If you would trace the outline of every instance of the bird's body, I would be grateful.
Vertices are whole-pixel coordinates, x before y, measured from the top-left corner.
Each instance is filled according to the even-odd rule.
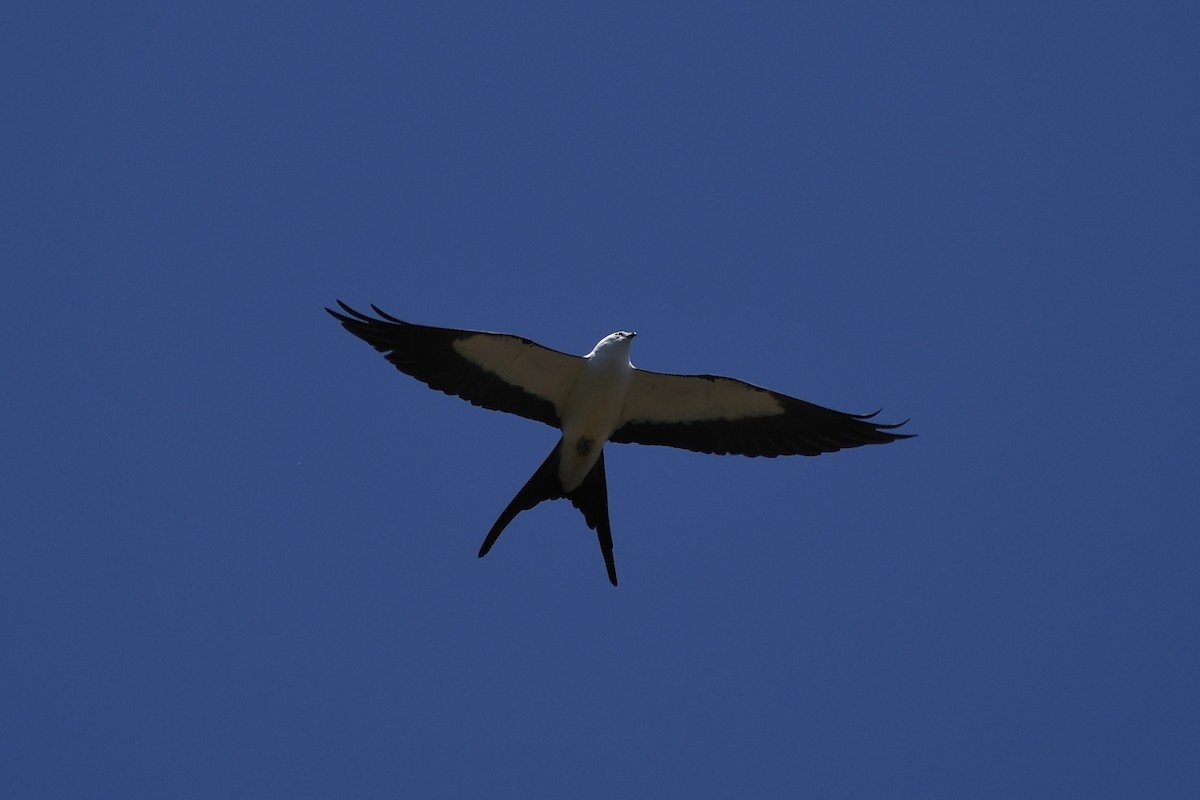
[[[559,478],[564,489],[570,491],[580,485],[601,454],[603,446],[618,427],[630,386],[633,369],[629,356],[634,333],[618,332],[604,338],[584,359],[584,363],[564,407],[561,420],[563,444],[559,467]]]
[[[610,581],[617,584],[608,511],[603,452],[606,442],[667,445],[701,452],[757,456],[814,455],[867,444],[887,443],[910,435],[891,432],[898,426],[871,422],[872,415],[855,415],[836,411],[730,378],[708,375],[677,375],[639,370],[629,360],[634,333],[621,331],[605,336],[586,357],[571,356],[512,335],[416,325],[399,320],[372,306],[379,319],[365,315],[338,301],[344,313],[328,310],[346,329],[385,354],[397,368],[434,388],[490,409],[512,413],[556,427],[562,432],[558,444],[501,514],[483,542],[479,555],[483,557],[515,516],[545,500],[567,498],[581,511],[589,527],[596,530]]]

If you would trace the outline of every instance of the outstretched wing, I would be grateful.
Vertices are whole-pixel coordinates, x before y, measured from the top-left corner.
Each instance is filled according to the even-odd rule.
[[[709,375],[673,375],[635,369],[620,426],[610,438],[612,442],[670,446],[706,453],[775,457],[782,455],[816,455],[868,444],[880,444],[911,437],[891,431],[904,423],[884,424],[870,421],[874,414],[858,415],[836,411],[731,378]]]
[[[400,320],[371,305],[379,319],[360,313],[339,300],[338,304],[345,313],[326,309],[347,330],[380,351],[399,370],[446,394],[455,395],[481,407],[510,413],[558,427],[562,411],[584,359],[547,348],[528,339],[511,335],[417,325]]]

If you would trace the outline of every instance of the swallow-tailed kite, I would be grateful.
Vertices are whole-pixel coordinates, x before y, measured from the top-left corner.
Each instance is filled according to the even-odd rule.
[[[596,530],[610,582],[617,584],[608,510],[603,451],[606,442],[671,446],[706,453],[774,457],[782,455],[816,455],[869,444],[883,444],[910,436],[892,431],[904,423],[884,424],[870,421],[874,414],[856,415],[832,410],[735,379],[720,376],[666,374],[636,369],[629,361],[634,332],[619,331],[602,338],[586,357],[568,355],[514,335],[426,326],[404,322],[371,305],[378,319],[359,312],[338,301],[343,313],[326,308],[347,330],[380,351],[396,368],[433,388],[489,409],[511,413],[561,429],[561,436],[551,453],[500,515],[483,542],[478,556],[485,556],[504,529],[519,513],[547,500],[566,498],[581,511],[589,528]]]

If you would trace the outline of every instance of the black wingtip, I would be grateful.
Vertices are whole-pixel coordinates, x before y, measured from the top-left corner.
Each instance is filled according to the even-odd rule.
[[[906,433],[892,432],[896,429],[908,424],[911,419],[906,419],[900,422],[890,424],[874,423],[875,428],[895,440],[914,438],[918,435],[914,433]]]
[[[407,323],[385,312],[374,304],[371,304],[371,308],[381,318],[385,320],[403,325],[407,325]]]
[[[348,319],[343,315],[327,306],[323,309],[329,314],[340,322],[346,321]],[[341,300],[336,301],[340,306],[345,307]]]
[[[335,303],[343,310],[339,312],[328,307],[324,308],[329,314],[344,324],[348,323],[353,324],[367,323],[378,324],[381,320],[400,325],[405,325],[409,324],[383,311],[373,304],[370,305],[371,309],[376,312],[379,318],[375,318],[356,310],[338,298]]]
[[[342,313],[328,307],[324,309],[333,317],[344,325],[357,323],[361,321],[372,321],[371,319],[349,306],[341,300],[337,298],[336,303],[342,309]]]
[[[877,432],[888,436],[887,441],[914,438],[917,434],[892,432],[894,430],[902,427],[908,423],[911,419],[906,419],[897,423],[884,423],[871,421],[883,410],[878,409],[873,412],[865,414],[850,414],[854,419],[866,423]]]

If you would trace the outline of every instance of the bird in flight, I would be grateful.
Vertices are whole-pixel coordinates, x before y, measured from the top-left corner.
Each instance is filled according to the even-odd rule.
[[[371,305],[377,317],[365,315],[338,300],[341,312],[325,308],[347,330],[381,352],[396,368],[435,389],[485,408],[514,414],[558,428],[562,435],[549,455],[499,516],[485,538],[478,555],[484,557],[508,524],[520,513],[548,500],[567,498],[583,515],[588,527],[596,531],[610,583],[617,585],[608,507],[603,448],[607,442],[670,446],[705,453],[755,456],[816,455],[869,444],[884,444],[911,436],[893,431],[905,423],[885,424],[871,421],[875,414],[858,415],[836,411],[725,376],[667,374],[638,369],[629,362],[634,333],[620,330],[601,339],[586,357],[565,354],[515,335],[427,326],[404,322]]]

